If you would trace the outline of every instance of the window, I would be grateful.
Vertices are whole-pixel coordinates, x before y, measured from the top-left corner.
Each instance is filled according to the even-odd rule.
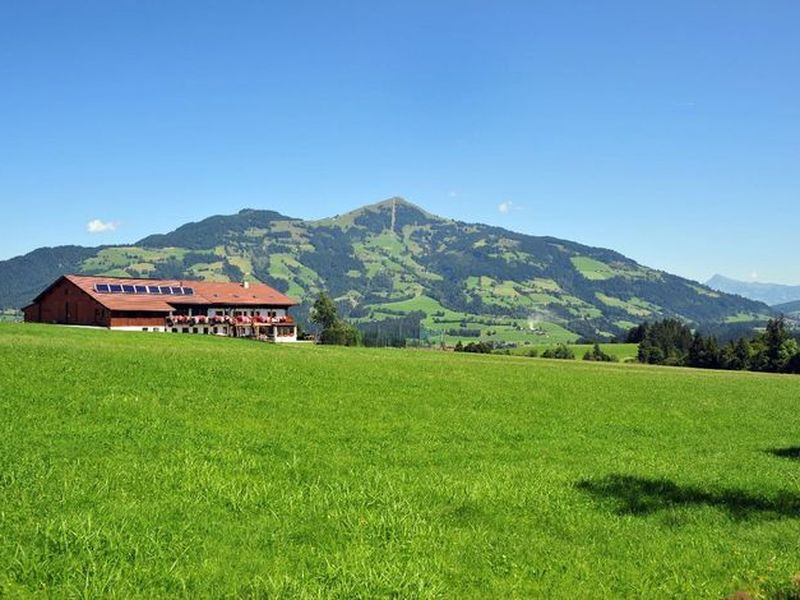
[[[142,330],[143,332],[147,332],[149,330],[148,327],[143,327]]]
[[[174,333],[177,333],[178,331],[178,329],[174,327],[173,327],[171,331]]]
[[[192,333],[196,334],[198,333],[198,329],[199,328],[195,327],[193,328],[192,329]]]
[[[186,334],[189,333],[189,329],[186,327],[185,327],[182,329],[182,333]]]
[[[219,328],[215,327],[214,326],[212,330],[213,334],[217,334],[218,333],[218,329]]]

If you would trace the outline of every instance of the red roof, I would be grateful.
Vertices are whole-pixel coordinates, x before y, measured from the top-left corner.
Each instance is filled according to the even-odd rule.
[[[165,279],[143,279],[78,275],[67,275],[63,277],[76,285],[109,310],[167,312],[178,305],[270,306],[285,307],[296,305],[296,301],[268,286],[260,283],[250,283],[246,289],[241,282],[219,282]],[[190,296],[165,296],[145,294],[107,293],[96,292],[95,286],[102,283],[180,287],[192,287],[195,293]],[[34,302],[38,301],[47,291],[46,289]]]

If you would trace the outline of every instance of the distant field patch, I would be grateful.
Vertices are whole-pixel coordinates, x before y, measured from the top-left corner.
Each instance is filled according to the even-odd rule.
[[[442,313],[442,316],[449,316],[453,318],[463,318],[464,313],[457,313],[442,306],[439,302],[434,299],[424,295],[420,295],[410,299],[400,301],[384,303],[372,307],[376,310],[387,309],[394,311],[407,312],[421,311],[429,314],[438,313]]]
[[[753,313],[741,312],[730,316],[725,319],[725,323],[744,323],[754,321],[764,321],[768,318],[762,314]]]
[[[616,275],[611,267],[604,263],[588,257],[582,256],[573,256],[570,259],[575,268],[587,279],[592,280],[604,280],[612,278]]]
[[[595,296],[602,302],[608,306],[622,309],[634,316],[641,317],[647,317],[653,314],[655,307],[642,302],[641,300],[634,298],[627,301],[611,296],[599,292],[595,292]]]
[[[698,294],[712,298],[719,298],[720,294],[715,291],[710,289],[703,286],[695,285],[690,285],[691,288],[695,290]]]

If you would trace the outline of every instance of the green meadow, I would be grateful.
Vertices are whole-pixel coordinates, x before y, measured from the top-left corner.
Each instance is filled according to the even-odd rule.
[[[102,331],[3,323],[0,338],[0,597],[237,597],[604,598],[609,597],[720,598],[741,589],[763,598],[785,591],[800,567],[800,377],[424,351],[269,345],[240,340]]]

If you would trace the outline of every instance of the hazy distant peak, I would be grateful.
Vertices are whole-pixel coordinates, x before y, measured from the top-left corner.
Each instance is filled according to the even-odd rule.
[[[707,286],[716,290],[731,294],[735,294],[753,300],[759,301],[774,306],[800,300],[800,286],[795,286],[754,281],[748,282],[734,279],[718,274],[716,274],[706,282]]]

